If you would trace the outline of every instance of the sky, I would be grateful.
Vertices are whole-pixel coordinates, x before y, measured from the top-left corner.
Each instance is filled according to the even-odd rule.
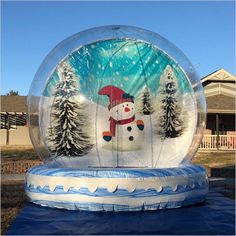
[[[66,38],[83,30],[98,26],[118,24],[136,26],[156,32],[166,38],[178,47],[187,56],[194,66],[200,76],[203,77],[219,69],[223,68],[232,74],[236,74],[235,61],[235,5],[234,1],[200,1],[196,2],[192,1],[174,2],[167,1],[137,2],[130,2],[126,1],[116,2],[108,2],[52,1],[53,2],[45,1],[40,2],[34,1],[1,1],[1,94],[3,95],[12,90],[19,91],[20,95],[27,95],[32,81],[37,70],[40,65],[49,52],[59,43]]]

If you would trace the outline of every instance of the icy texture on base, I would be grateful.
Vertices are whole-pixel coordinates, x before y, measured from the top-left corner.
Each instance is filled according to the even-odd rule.
[[[176,168],[160,169],[118,169],[114,170],[104,169],[78,170],[80,169],[52,168],[43,165],[41,166],[33,167],[26,176],[26,192],[32,202],[46,206],[63,208],[75,210],[85,210],[98,211],[102,210],[109,211],[114,211],[153,210],[167,208],[175,208],[203,201],[208,191],[208,181],[206,172],[203,167],[193,165]]]
[[[208,191],[203,193],[202,193],[198,196],[192,198],[186,199],[183,202],[182,200],[178,201],[171,201],[163,202],[152,204],[148,204],[144,203],[141,205],[134,206],[120,205],[111,204],[85,203],[56,202],[52,201],[32,200],[33,203],[43,206],[55,208],[64,208],[68,210],[72,210],[91,211],[117,211],[121,212],[128,211],[141,211],[158,210],[165,209],[178,208],[182,207],[196,204],[205,201],[205,198]]]

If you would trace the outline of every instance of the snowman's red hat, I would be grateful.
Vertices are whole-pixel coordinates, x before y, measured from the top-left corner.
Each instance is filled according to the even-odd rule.
[[[107,95],[109,97],[110,103],[108,107],[109,110],[113,107],[119,104],[127,102],[134,102],[133,97],[126,93],[121,89],[117,87],[110,85],[104,87],[97,93],[100,95]]]

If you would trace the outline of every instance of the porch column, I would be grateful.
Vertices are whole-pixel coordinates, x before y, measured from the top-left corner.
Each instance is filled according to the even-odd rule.
[[[7,122],[6,127],[7,125],[6,129],[7,127],[6,132],[6,145],[10,144],[9,143],[9,138],[10,124],[10,117],[8,113],[7,114]]]
[[[218,151],[219,149],[219,115],[220,114],[216,113],[216,136],[217,134],[216,141],[216,145]]]

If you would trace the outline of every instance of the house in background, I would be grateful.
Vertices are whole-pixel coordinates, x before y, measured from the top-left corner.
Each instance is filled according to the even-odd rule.
[[[220,69],[208,75],[201,80],[205,92],[207,107],[207,120],[205,134],[199,149],[203,150],[236,150],[235,114],[235,101],[236,81],[236,77],[223,69]],[[12,145],[31,145],[31,143],[26,122],[26,117],[27,107],[26,109],[27,100],[26,96],[1,96],[1,145],[11,144]]]
[[[30,140],[29,135],[26,119],[27,105],[27,97],[25,96],[1,96],[1,137],[0,144],[3,145],[32,145]]]
[[[207,108],[207,118],[206,129],[204,137],[202,143],[200,147],[202,149],[235,150],[236,148],[235,116],[236,82],[236,77],[223,69],[221,69],[212,73],[201,79],[205,94],[206,98]]]

